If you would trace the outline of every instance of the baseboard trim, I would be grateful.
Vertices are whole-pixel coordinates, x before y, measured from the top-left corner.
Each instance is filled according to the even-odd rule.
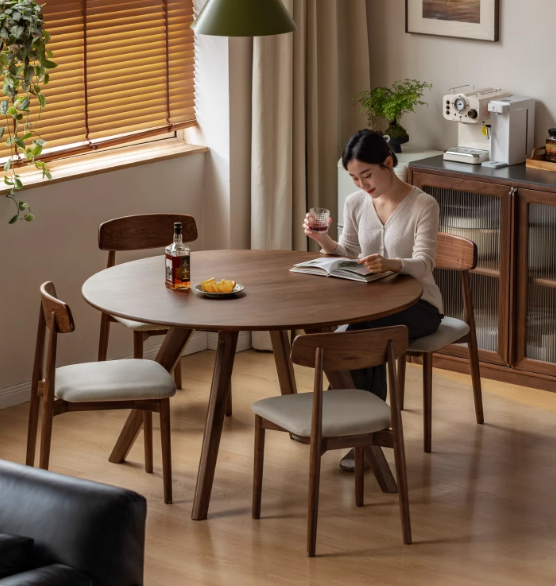
[[[29,401],[31,390],[31,381],[27,381],[14,386],[0,389],[0,410],[8,408]],[[209,349],[212,350],[217,350],[218,334],[211,332],[195,332],[184,351],[183,356],[189,355]],[[237,352],[241,352],[251,348],[251,332],[240,332],[238,340]],[[161,343],[146,349],[144,353],[144,358],[149,359],[155,358],[161,346]],[[116,359],[129,359],[133,358],[133,354],[129,353],[115,358]]]

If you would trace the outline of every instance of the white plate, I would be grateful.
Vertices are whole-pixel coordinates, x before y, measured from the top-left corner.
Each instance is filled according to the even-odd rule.
[[[195,291],[208,297],[216,298],[221,297],[229,297],[244,290],[244,286],[238,283],[237,282],[232,292],[224,293],[205,292],[202,288],[201,284],[195,285]]]

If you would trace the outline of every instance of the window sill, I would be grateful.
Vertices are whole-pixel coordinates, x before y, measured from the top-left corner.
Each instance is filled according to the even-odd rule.
[[[69,180],[160,161],[207,152],[208,147],[185,144],[182,140],[172,138],[140,145],[134,145],[93,153],[89,153],[49,163],[48,166],[52,175],[52,180],[43,179],[42,173],[32,167],[24,167],[18,170],[18,175],[20,175],[26,189],[42,186]],[[0,195],[6,194],[9,190],[3,183],[0,189]],[[6,174],[0,173],[0,180]]]

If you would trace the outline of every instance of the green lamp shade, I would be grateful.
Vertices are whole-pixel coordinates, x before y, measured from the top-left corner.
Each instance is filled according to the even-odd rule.
[[[248,37],[274,35],[291,32],[297,29],[296,25],[281,0],[208,0],[199,15],[191,26],[196,33],[216,36],[239,37]]]

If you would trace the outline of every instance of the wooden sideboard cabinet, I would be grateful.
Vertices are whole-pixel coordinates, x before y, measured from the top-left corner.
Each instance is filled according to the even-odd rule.
[[[409,182],[435,197],[440,207],[440,230],[472,239],[478,247],[478,266],[471,276],[471,282],[482,376],[499,380],[556,392],[556,173],[531,169],[518,165],[496,170],[464,164],[443,161],[441,156],[411,162],[409,169]],[[443,295],[445,314],[463,319],[463,305],[460,282],[457,275],[435,269],[435,278]],[[467,345],[452,345],[435,356],[435,366],[461,372],[469,372]]]

